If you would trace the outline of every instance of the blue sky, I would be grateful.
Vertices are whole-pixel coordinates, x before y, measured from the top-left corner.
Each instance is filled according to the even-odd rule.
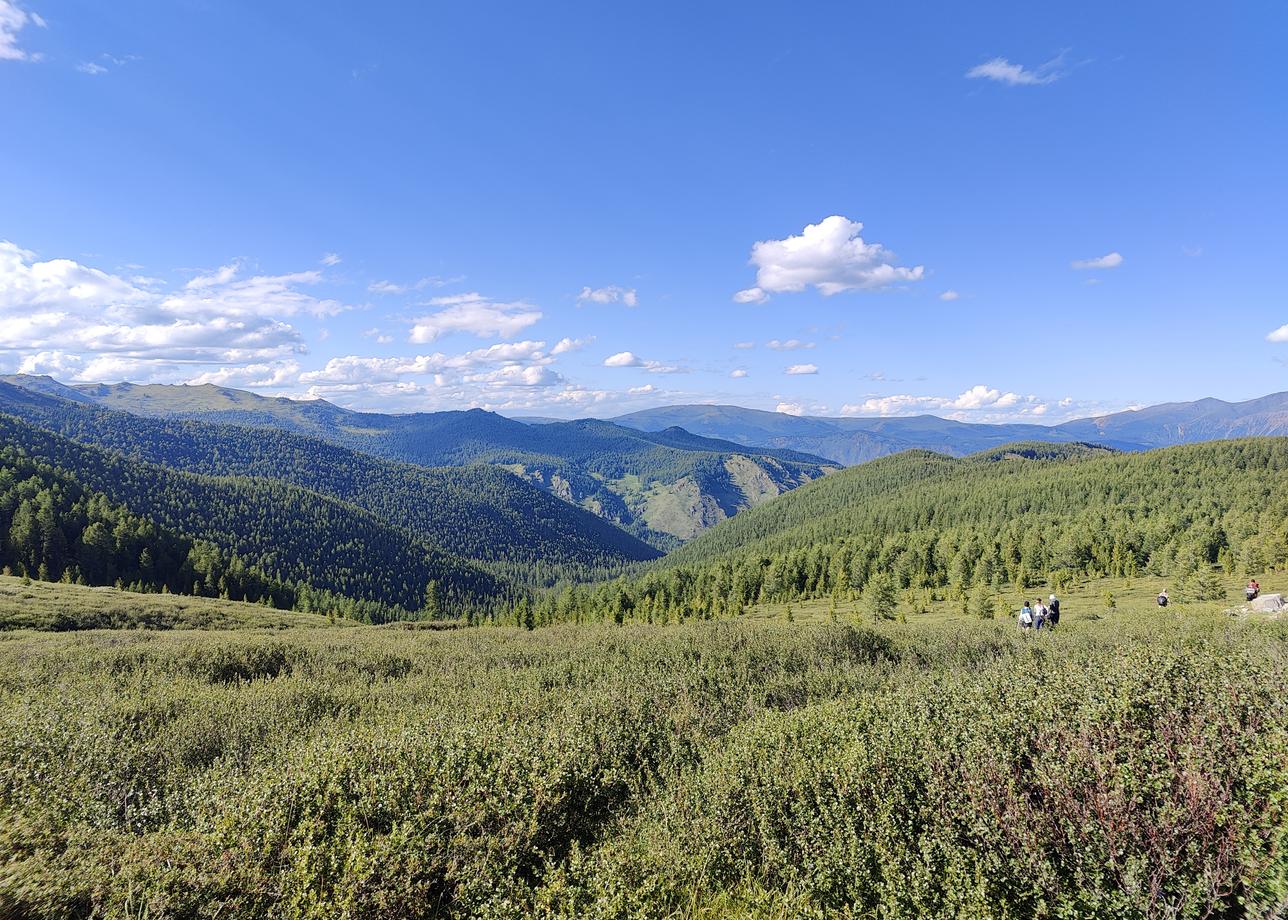
[[[64,380],[211,382],[395,411],[483,406],[514,414],[601,415],[673,402],[717,402],[822,414],[934,414],[1052,421],[1125,406],[1211,395],[1239,400],[1288,386],[1288,320],[1288,9],[1281,3],[910,4],[296,3],[0,1],[0,241],[0,370],[50,373]]]

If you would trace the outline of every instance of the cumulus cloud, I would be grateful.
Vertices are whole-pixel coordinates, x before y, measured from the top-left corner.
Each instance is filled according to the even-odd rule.
[[[179,367],[205,364],[242,365],[280,360],[304,349],[297,330],[282,318],[298,314],[331,315],[345,308],[338,302],[316,298],[304,289],[320,280],[318,272],[241,277],[241,265],[235,262],[194,278],[184,286],[167,292],[153,283],[140,284],[69,259],[43,260],[13,243],[0,241],[0,348],[28,357],[62,355],[60,374],[78,379],[158,379],[180,373]]]
[[[1269,333],[1266,338],[1268,342],[1281,343],[1288,342],[1288,323]]]
[[[1071,268],[1078,270],[1096,270],[1116,268],[1122,264],[1124,259],[1118,252],[1114,251],[1100,257],[1071,261]]]
[[[349,355],[332,358],[321,368],[299,374],[299,382],[307,387],[307,396],[324,398],[355,408],[422,410],[476,406],[497,410],[574,408],[583,409],[623,395],[589,389],[567,380],[552,368],[554,349],[537,340],[497,343],[460,354],[433,353],[405,357]]]
[[[613,285],[594,289],[588,286],[583,287],[577,299],[579,305],[588,302],[600,304],[621,303],[628,307],[634,307],[638,305],[637,292],[633,287],[629,289]]]
[[[788,375],[813,375],[818,373],[818,367],[813,364],[796,364],[786,368],[785,373]]]
[[[772,350],[781,351],[788,351],[806,349],[806,350],[816,348],[816,343],[803,341],[794,338],[783,341],[775,339],[766,342],[766,347]]]
[[[603,360],[603,366],[614,368],[639,368],[652,373],[683,373],[687,369],[673,365],[668,365],[655,360],[646,360],[629,351],[623,351],[609,356]]]
[[[441,307],[439,311],[419,317],[413,321],[410,337],[411,342],[421,344],[432,342],[444,335],[457,332],[464,332],[480,338],[507,338],[517,335],[540,320],[543,314],[532,305],[522,301],[506,302],[494,302],[475,292],[464,294],[432,298],[427,305]]]
[[[730,372],[729,376],[734,379],[742,379],[749,376],[748,370],[744,368],[737,368]]]
[[[1030,86],[1051,84],[1065,75],[1064,64],[1064,53],[1032,69],[1027,69],[1022,65],[1012,63],[1004,57],[997,57],[975,66],[966,72],[966,77],[974,79],[984,79],[1012,86]]]
[[[275,388],[294,383],[298,378],[300,366],[295,360],[270,363],[254,364],[238,367],[225,367],[202,373],[190,378],[187,382],[194,385],[207,384],[224,387],[243,388],[252,387]]]
[[[941,301],[946,301],[951,302],[959,299],[960,295],[956,290],[949,289],[944,291],[938,296]]]
[[[23,61],[40,61],[41,55],[27,51],[19,45],[19,34],[29,24],[42,28],[46,26],[45,21],[36,13],[27,11],[11,0],[0,0],[0,60]]]
[[[558,355],[578,351],[595,341],[595,337],[591,336],[583,339],[574,339],[570,337],[565,337],[561,339],[555,344],[551,350],[551,355]]]
[[[604,359],[603,364],[606,367],[612,367],[616,368],[627,367],[638,367],[643,366],[644,361],[631,352],[625,351],[611,355]]]
[[[861,237],[862,223],[834,215],[805,227],[801,234],[784,239],[757,242],[752,249],[750,263],[757,268],[756,286],[737,292],[733,299],[740,303],[762,303],[775,293],[802,291],[811,286],[826,296],[852,290],[877,290],[901,283],[917,281],[925,275],[923,266],[909,268],[894,265],[894,254],[878,243],[868,243]]]
[[[972,418],[978,421],[989,421],[1030,416],[1041,416],[1047,412],[1048,406],[1035,395],[1026,396],[982,385],[977,385],[953,397],[925,396],[904,394],[869,398],[859,403],[843,405],[841,415],[852,416],[903,416],[934,413],[957,419]]]
[[[805,408],[803,404],[796,402],[788,402],[784,401],[777,404],[775,410],[776,412],[795,416],[802,416],[805,412]]]

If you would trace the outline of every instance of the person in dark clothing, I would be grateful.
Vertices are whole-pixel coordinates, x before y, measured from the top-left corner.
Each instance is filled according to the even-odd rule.
[[[1047,619],[1049,627],[1054,627],[1058,625],[1060,616],[1060,602],[1058,598],[1055,594],[1051,594],[1049,598]]]
[[[1158,596],[1157,601],[1159,607],[1166,607],[1169,602],[1168,592],[1164,589]]]

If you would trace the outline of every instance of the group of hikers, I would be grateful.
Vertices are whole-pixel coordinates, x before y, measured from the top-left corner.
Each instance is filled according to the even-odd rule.
[[[1040,599],[1032,604],[1026,599],[1019,612],[1018,620],[1021,630],[1041,630],[1053,628],[1058,624],[1060,616],[1060,601],[1054,593],[1045,605]],[[1257,599],[1260,594],[1260,585],[1256,578],[1251,578],[1245,588],[1245,596],[1247,603]],[[1158,607],[1167,607],[1170,602],[1169,592],[1165,588],[1157,596]]]
[[[1041,630],[1053,628],[1058,624],[1060,616],[1060,602],[1056,595],[1052,594],[1045,605],[1039,598],[1032,606],[1026,599],[1020,611],[1018,619],[1021,630]]]

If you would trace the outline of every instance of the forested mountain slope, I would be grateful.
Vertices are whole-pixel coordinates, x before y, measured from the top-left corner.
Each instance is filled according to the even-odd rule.
[[[322,401],[293,401],[211,386],[108,385],[90,384],[69,388],[48,378],[12,377],[3,379],[23,388],[65,397],[67,389],[102,406],[144,416],[250,426],[306,434],[381,457],[427,466],[500,465],[546,490],[623,527],[658,546],[669,547],[738,512],[823,475],[834,466],[828,460],[791,451],[753,448],[676,431],[644,432],[596,420],[531,425],[480,410],[393,415],[351,412]]]
[[[487,465],[432,469],[382,459],[321,440],[284,431],[150,418],[52,399],[32,400],[28,392],[0,383],[0,408],[75,440],[176,469],[210,475],[252,476],[279,480],[350,502],[414,533],[428,543],[465,558],[487,562],[496,570],[530,583],[547,583],[561,577],[583,579],[612,573],[627,563],[655,558],[658,551],[592,513],[573,506],[503,470]]]
[[[1020,445],[963,459],[914,450],[842,471],[726,521],[658,562],[645,575],[588,592],[576,603],[550,601],[554,619],[564,609],[584,616],[597,607],[683,616],[740,609],[745,604],[811,597],[926,590],[995,593],[1003,586],[1023,588],[1097,575],[1127,576],[1143,570],[1174,579],[1183,594],[1215,567],[1232,572],[1258,572],[1288,564],[1288,438],[1264,438],[1202,443],[1139,453],[1109,453],[1097,447]]]
[[[274,581],[261,570],[209,544],[204,544],[169,531],[92,491],[64,471],[32,459],[17,444],[5,442],[0,448],[0,564],[7,572],[44,581],[67,581],[99,586],[116,584],[147,590],[199,595],[208,593],[257,602],[267,599],[275,606],[292,606],[297,598],[291,587]]]
[[[209,476],[177,471],[76,442],[7,415],[0,415],[0,443],[37,463],[54,468],[86,488],[175,534],[209,543],[259,569],[271,579],[288,584],[303,583],[349,597],[415,610],[421,608],[429,582],[434,581],[446,605],[482,605],[506,592],[505,581],[460,558],[422,542],[406,530],[352,504],[280,481],[242,476]]]

